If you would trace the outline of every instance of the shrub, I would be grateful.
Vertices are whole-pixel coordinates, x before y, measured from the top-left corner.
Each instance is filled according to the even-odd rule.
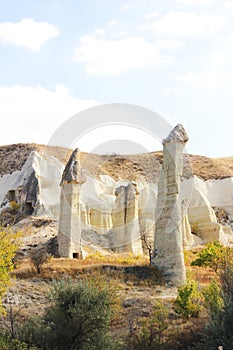
[[[21,341],[17,339],[13,339],[9,337],[6,335],[0,335],[0,349],[3,350],[38,350],[40,349],[34,346],[30,347],[28,347],[26,343],[22,342]]]
[[[191,266],[209,267],[213,269],[216,273],[218,270],[221,266],[221,262],[223,258],[224,254],[224,249],[225,249],[221,243],[217,242],[211,242],[207,244],[207,245],[198,255],[197,259],[191,262]]]
[[[30,255],[30,259],[31,263],[35,266],[37,273],[41,273],[42,267],[46,262],[48,262],[51,257],[47,252],[45,249],[39,249],[31,251]]]
[[[220,282],[221,283],[219,287],[222,291],[223,306],[218,310],[213,309],[211,315],[210,321],[206,328],[204,332],[202,341],[196,345],[193,349],[197,350],[216,350],[220,346],[222,346],[224,350],[233,349],[233,287],[233,268],[231,258],[230,261],[226,263],[225,267],[219,272]]]
[[[8,287],[10,283],[11,273],[14,269],[14,259],[17,248],[18,249],[19,245],[18,241],[20,234],[13,231],[12,228],[8,227],[6,228],[0,227],[0,312],[4,312],[4,310],[2,306],[2,297],[7,290],[7,286]]]
[[[175,311],[179,314],[180,314],[185,318],[187,319],[191,317],[198,317],[201,310],[201,295],[198,289],[198,283],[195,281],[187,280],[187,282],[182,286],[178,288],[178,295],[175,301],[176,308]]]
[[[167,332],[169,326],[168,317],[168,308],[162,303],[158,301],[154,306],[152,311],[148,319],[144,321],[141,329],[134,332],[131,331],[129,334],[127,343],[126,348],[128,350],[151,350],[160,349],[162,345],[169,343],[169,338]]]
[[[10,203],[10,210],[16,212],[20,207],[20,206],[17,202],[13,200],[14,201],[10,201],[9,205]]]
[[[203,289],[202,292],[204,299],[204,306],[210,311],[210,315],[214,316],[215,315],[220,311],[221,311],[224,305],[222,290],[216,280],[212,280],[210,284],[207,288]]]
[[[55,284],[50,296],[51,306],[46,309],[44,316],[40,319],[29,320],[23,327],[21,331],[22,338],[29,344],[35,344],[47,350],[53,349],[62,350],[70,350],[113,349],[114,345],[109,335],[109,328],[111,319],[113,315],[113,308],[114,304],[110,290],[105,285],[101,288],[97,288],[93,283],[81,282],[62,281],[62,282]]]
[[[157,346],[160,346],[166,342],[165,336],[169,325],[168,320],[168,310],[166,306],[160,302],[157,302],[153,308],[152,312],[150,316],[149,320],[146,321],[142,329],[141,340],[141,345],[143,345],[144,346],[140,349],[153,349]]]

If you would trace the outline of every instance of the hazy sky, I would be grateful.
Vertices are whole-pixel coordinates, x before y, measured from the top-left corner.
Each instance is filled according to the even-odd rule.
[[[233,0],[110,0],[60,0],[56,1],[44,0],[37,1],[29,0],[0,0],[0,116],[1,120],[0,137],[0,145],[21,142],[47,143],[51,135],[60,125],[77,112],[97,104],[116,103],[126,103],[139,105],[153,110],[174,125],[182,122],[190,138],[187,148],[190,153],[212,156],[233,156]],[[110,138],[121,138],[121,132],[117,129],[109,132]]]

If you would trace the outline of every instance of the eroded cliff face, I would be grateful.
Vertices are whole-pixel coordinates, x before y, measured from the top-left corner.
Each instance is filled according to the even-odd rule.
[[[84,256],[90,248],[108,250],[115,252],[132,252],[137,254],[148,253],[148,246],[154,246],[154,264],[165,270],[169,280],[169,273],[173,274],[174,284],[184,280],[185,275],[183,257],[183,248],[188,249],[196,245],[213,240],[218,240],[226,244],[233,242],[232,228],[226,223],[220,223],[214,211],[213,206],[223,209],[232,221],[229,213],[232,203],[229,193],[233,192],[230,178],[203,180],[194,175],[190,156],[183,154],[183,149],[187,140],[187,136],[182,126],[178,125],[164,141],[163,158],[161,153],[127,156],[102,156],[82,154],[78,149],[74,151],[64,171],[61,186],[62,193],[61,201],[60,228],[59,235],[63,234],[63,245],[66,249],[61,249],[62,255],[72,257],[73,255]],[[69,236],[73,240],[77,239],[76,249],[79,253],[73,250]],[[223,200],[220,198],[228,192],[228,197]],[[66,214],[64,215],[63,204],[66,205]],[[201,166],[195,163],[196,169]]]
[[[4,175],[0,177],[0,199],[1,207],[0,212],[2,212],[8,208],[13,201],[19,206],[19,213],[23,215],[40,215],[59,216],[59,206],[60,190],[59,186],[64,166],[62,162],[55,157],[48,154],[45,156],[33,150],[29,154],[27,159],[20,169]]]
[[[83,173],[66,173],[67,178],[63,178],[63,185],[70,182],[70,189],[66,191],[74,195],[73,201],[79,208],[78,214],[81,230],[81,244],[85,252],[85,248],[106,249],[113,251],[130,251],[147,253],[147,249],[140,237],[146,237],[148,243],[153,245],[155,224],[155,210],[157,202],[159,173],[163,162],[163,156],[161,152],[125,156],[115,155],[98,155],[79,152],[79,164]],[[180,196],[182,200],[183,219],[182,224],[183,245],[187,248],[205,241],[217,239],[225,243],[232,243],[233,209],[233,158],[211,159],[199,156],[191,156],[184,154],[184,163],[180,186]],[[0,216],[10,205],[11,201],[19,203],[19,210],[24,216],[33,215],[44,215],[58,219],[60,207],[60,185],[63,171],[73,151],[56,147],[20,144],[0,147]],[[64,227],[75,226],[70,220],[66,218],[63,222]],[[116,222],[128,222],[128,230]],[[227,220],[222,220],[218,214],[222,210]],[[126,199],[129,203],[124,208],[119,204]],[[85,177],[84,182],[79,179],[77,184],[77,177],[81,175]],[[74,170],[72,161],[67,167]],[[130,232],[130,227],[134,227],[134,236]],[[193,163],[193,170],[189,168]]]
[[[100,175],[99,179],[84,175],[77,175],[78,173],[82,174],[86,173],[80,164],[80,152],[75,149],[64,171],[61,186],[61,201],[59,227],[59,232],[58,236],[61,255],[72,257],[85,255],[85,249],[89,247],[107,249],[116,252],[132,252],[136,254],[142,254],[142,243],[140,230],[139,209],[139,193],[138,189],[139,183],[128,181],[116,181],[107,175]]]

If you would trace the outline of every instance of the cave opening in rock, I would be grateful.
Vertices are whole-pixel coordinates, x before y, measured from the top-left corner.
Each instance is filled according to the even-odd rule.
[[[10,190],[9,189],[8,194],[9,201],[15,201],[16,199],[16,191],[14,190]]]
[[[32,202],[26,202],[25,205],[24,210],[24,214],[28,215],[32,215],[34,210],[32,204]]]

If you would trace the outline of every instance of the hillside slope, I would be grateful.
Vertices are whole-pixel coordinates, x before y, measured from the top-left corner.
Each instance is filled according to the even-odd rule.
[[[137,175],[146,174],[148,182],[153,181],[153,178],[158,176],[159,169],[159,165],[162,161],[163,157],[162,152],[158,151],[158,152],[128,155],[100,155],[82,152],[82,158],[83,166],[92,177],[101,174],[106,174],[112,177],[116,180],[120,178],[127,178],[130,180],[134,180]],[[49,155],[58,159],[61,163],[66,164],[71,154],[72,150],[67,148],[35,144],[11,144],[13,145],[0,146],[0,177],[7,174],[11,174],[16,171],[20,171],[23,167],[32,152],[35,151],[45,157]],[[185,155],[186,163],[192,164],[192,170],[193,174],[205,180],[212,179],[221,179],[233,176],[233,157],[219,158],[210,158],[198,155]]]

